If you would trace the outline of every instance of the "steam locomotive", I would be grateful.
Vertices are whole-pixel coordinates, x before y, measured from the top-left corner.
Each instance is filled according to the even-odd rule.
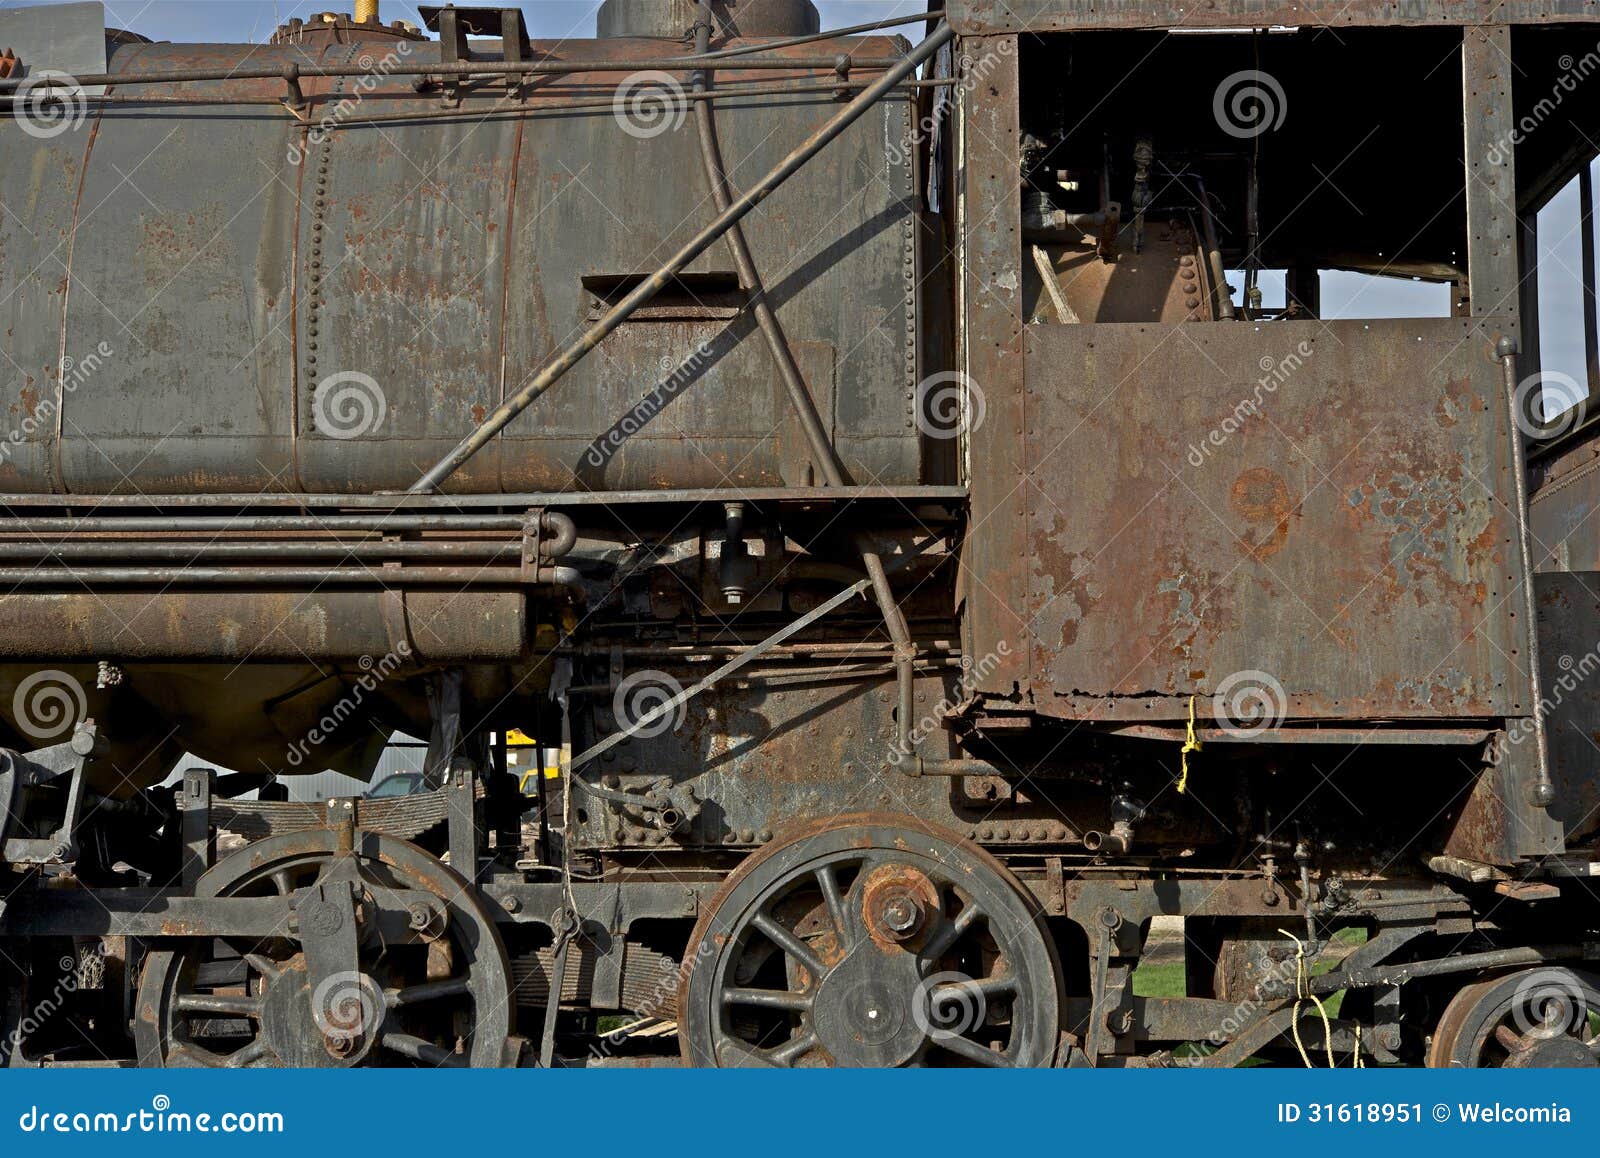
[[[245,45],[153,43],[81,3],[0,13],[0,345],[8,381],[0,488],[0,1039],[9,1065],[358,1066],[1220,1066],[1241,1064],[1597,1065],[1600,589],[1595,427],[1585,417],[1596,369],[1592,190],[1600,21],[1578,0],[1167,4],[949,0],[945,11],[824,32],[810,0],[606,0],[594,39],[531,40],[518,8],[422,7],[420,28],[359,3]],[[1579,183],[1588,382],[1563,399],[1540,353],[1538,210]],[[396,735],[426,737],[419,792],[295,800],[296,777],[329,769],[367,780]],[[1323,307],[1333,272],[1433,288],[1429,317]]]

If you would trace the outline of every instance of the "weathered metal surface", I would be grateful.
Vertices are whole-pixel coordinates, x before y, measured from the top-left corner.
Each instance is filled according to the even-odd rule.
[[[1500,606],[1520,570],[1511,515],[1494,494],[1509,491],[1510,446],[1497,366],[1476,326],[1467,320],[1245,324],[1233,327],[1039,326],[1028,334],[1026,485],[1033,503],[1028,536],[999,546],[992,558],[1017,559],[1029,593],[1008,630],[975,635],[967,650],[980,656],[1004,642],[1033,656],[1035,710],[1083,719],[1179,719],[1195,694],[1209,697],[1234,673],[1264,673],[1281,687],[1286,716],[1312,718],[1436,718],[1528,715],[1523,624],[1485,611]],[[978,479],[993,467],[975,460],[974,520],[986,519]],[[1004,697],[1010,686],[993,680],[983,690]],[[1002,462],[990,488],[1010,475]]]
[[[967,609],[964,624],[969,655],[973,640],[1020,639],[1025,625],[1018,611],[1027,605],[1027,577],[1019,566],[1005,565],[1027,534],[1028,488],[1025,484],[1024,434],[1029,417],[1026,395],[1015,386],[1022,381],[1022,254],[1019,187],[1018,44],[1014,36],[962,40],[962,52],[989,62],[992,70],[980,98],[960,102],[957,147],[963,174],[957,257],[960,273],[957,366],[982,393],[986,408],[982,421],[965,421],[964,457],[974,515],[964,544],[958,596]],[[1030,651],[1015,646],[999,658],[990,687],[1028,693]]]
[[[690,703],[680,727],[629,739],[609,749],[583,773],[605,785],[640,792],[661,776],[691,789],[698,800],[709,802],[677,834],[663,832],[634,810],[583,797],[574,841],[579,847],[658,852],[675,848],[679,843],[742,848],[763,844],[795,817],[828,815],[844,800],[902,809],[963,832],[969,831],[946,782],[936,778],[914,779],[883,770],[884,754],[893,735],[894,694],[886,677],[875,680],[839,680],[771,689],[714,688]],[[937,705],[948,698],[946,682],[929,676],[917,680],[916,706],[931,718]],[[603,732],[611,732],[615,696],[607,694],[594,697]],[[928,753],[938,755],[950,751],[945,734],[929,725]]]
[[[947,11],[952,22],[963,34],[1105,28],[1213,28],[1435,24],[1518,24],[1557,21],[1583,21],[1597,19],[1593,0],[1377,0],[948,0]]]
[[[1535,578],[1543,674],[1544,713],[1551,774],[1557,795],[1549,811],[1563,824],[1568,846],[1576,846],[1600,828],[1600,702],[1600,628],[1600,571],[1540,574]],[[1531,735],[1517,733],[1520,746],[1532,743]]]
[[[0,467],[7,491],[369,490],[405,485],[534,372],[606,300],[709,218],[698,182],[639,181],[639,173],[681,173],[695,146],[689,126],[628,134],[608,106],[539,120],[503,115],[428,124],[319,127],[343,99],[359,98],[352,113],[435,109],[404,77],[386,76],[358,90],[353,78],[304,78],[310,126],[302,128],[275,104],[149,105],[140,96],[276,102],[282,80],[209,81],[119,91],[79,129],[42,143],[4,126],[37,161],[6,167],[3,277],[21,282],[35,267],[61,268],[8,299],[7,354],[39,374],[13,408],[18,424],[46,398],[65,411]],[[689,268],[679,311],[634,319],[455,480],[469,490],[808,484],[778,379],[738,305],[728,257],[716,246]],[[793,336],[851,475],[879,484],[918,481],[918,438],[909,408],[915,356],[873,335],[906,331],[917,276],[913,163],[890,163],[890,147],[909,132],[911,97],[892,94],[749,218],[749,235],[779,317]],[[721,116],[735,186],[771,168],[790,145],[836,111],[829,92],[789,101],[731,97]],[[339,371],[368,375],[382,392],[381,419],[360,436],[318,427],[318,384]],[[251,63],[349,64],[404,47],[408,65],[438,58],[435,43],[254,47]],[[235,65],[236,47],[145,45],[118,46],[111,72]],[[530,88],[528,103],[612,94],[627,72],[573,71]],[[650,60],[659,42],[616,40],[539,45],[580,70],[587,59]],[[63,353],[80,361],[103,340],[114,349],[78,389],[50,381]],[[850,42],[875,57],[893,53],[882,38]],[[65,325],[66,255],[77,255]],[[724,72],[722,84],[786,74]],[[74,170],[88,160],[81,200]],[[124,196],[130,179],[148,196]]]
[[[420,660],[515,659],[523,652],[528,628],[525,595],[519,592],[407,592],[403,602],[407,639],[393,639],[383,608],[385,592],[258,592],[124,593],[79,591],[0,598],[8,630],[0,634],[0,656],[7,660],[60,661],[114,656],[124,660],[304,661],[307,656],[350,659],[387,655],[403,642]]]
[[[1468,268],[1470,272],[1470,308],[1473,317],[1502,319],[1501,326],[1513,337],[1521,332],[1518,298],[1521,278],[1517,240],[1516,179],[1515,149],[1506,149],[1505,142],[1517,139],[1513,106],[1508,97],[1514,78],[1511,28],[1504,24],[1495,27],[1469,28],[1463,32],[1463,56]]]
[[[1212,321],[1214,310],[1202,253],[1188,227],[1164,222],[1149,228],[1142,252],[1132,250],[1133,226],[1129,223],[1118,237],[1121,251],[1113,261],[1099,257],[1092,236],[1078,245],[1034,243],[1025,237],[1025,246],[1044,252],[1061,294],[1071,310],[1071,318],[1061,318],[1043,281],[1043,271],[1037,267],[1037,259],[1023,262],[1025,310],[1030,322],[1050,324],[1089,322],[1122,322],[1177,323],[1190,320]]]

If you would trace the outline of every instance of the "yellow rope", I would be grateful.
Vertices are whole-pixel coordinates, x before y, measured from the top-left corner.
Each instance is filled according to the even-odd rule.
[[[1280,928],[1279,932],[1295,941],[1297,949],[1297,995],[1292,1014],[1292,1030],[1295,1043],[1306,1068],[1314,1068],[1300,1033],[1300,1007],[1308,1001],[1315,1005],[1323,1023],[1325,1045],[1328,1056],[1328,1069],[1337,1068],[1332,1039],[1331,1022],[1324,1005],[1319,998],[1309,992],[1304,943],[1292,933]]]
[[[1197,696],[1191,695],[1189,707],[1186,739],[1180,751],[1181,773],[1176,790],[1180,795],[1186,792],[1189,770],[1187,755],[1192,752],[1199,752],[1203,746],[1196,733],[1195,703]]]

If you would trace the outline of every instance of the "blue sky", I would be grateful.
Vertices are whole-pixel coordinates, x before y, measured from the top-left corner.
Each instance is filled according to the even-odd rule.
[[[277,25],[292,16],[305,17],[320,10],[350,10],[350,0],[106,0],[107,25],[127,28],[157,40],[236,42],[263,42]],[[1577,197],[1575,186],[1556,198],[1541,216],[1541,328],[1545,367],[1584,380]],[[1403,316],[1437,312],[1448,300],[1445,287],[1331,273],[1324,278],[1324,314],[1328,317]],[[600,0],[523,0],[521,5],[531,36],[537,39],[583,38],[592,36]],[[817,0],[824,28],[925,11],[931,5],[925,0]],[[421,24],[414,2],[380,0],[384,20],[405,19]],[[1268,305],[1281,296],[1281,280],[1268,276],[1262,282]],[[53,0],[0,0],[0,6],[49,2]],[[916,39],[921,26],[909,26],[899,31]]]

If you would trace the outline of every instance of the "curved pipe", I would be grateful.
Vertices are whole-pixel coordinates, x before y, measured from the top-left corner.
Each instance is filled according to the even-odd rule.
[[[831,488],[845,485],[843,469],[783,330],[772,309],[739,220],[735,219],[725,234],[741,283],[748,294],[752,311],[775,360],[791,404],[801,424],[810,449]],[[907,753],[914,705],[914,675],[912,663],[915,652],[908,625],[894,597],[881,557],[867,546],[864,536],[855,540],[894,650],[898,700],[896,752]],[[733,201],[721,153],[712,102],[701,99],[694,108],[702,165],[718,214],[726,214]],[[701,0],[695,31],[697,57],[706,55],[714,19],[708,1]],[[699,95],[710,90],[709,74],[702,70],[694,75],[692,89]]]
[[[554,559],[567,555],[572,551],[577,541],[578,533],[574,520],[569,516],[560,512],[546,511],[541,514],[540,521],[541,538],[539,551],[541,558]],[[544,539],[544,535],[554,536],[549,540]]]

